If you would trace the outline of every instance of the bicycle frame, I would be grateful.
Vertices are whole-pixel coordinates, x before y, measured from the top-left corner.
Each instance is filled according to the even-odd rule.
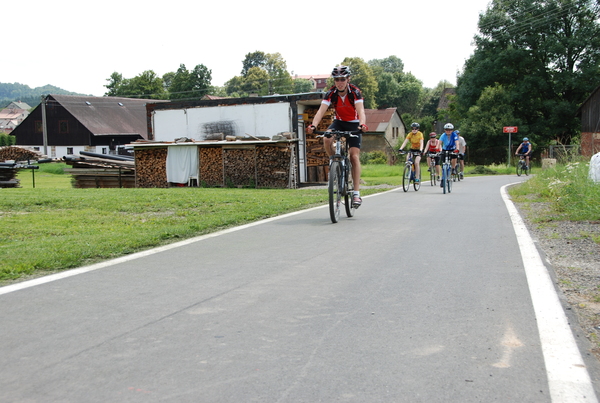
[[[429,166],[430,172],[430,178],[431,186],[435,186],[437,183],[437,176],[435,158],[439,156],[439,153],[431,153],[431,152],[427,154],[427,156],[430,160]]]
[[[517,164],[516,169],[517,176],[521,176],[521,175],[524,171],[527,177],[529,174],[529,167],[527,166],[526,159],[525,160],[526,155],[524,154],[519,154],[519,160]]]
[[[410,187],[411,182],[416,192],[420,189],[420,171],[419,172],[419,178],[417,179],[415,162],[415,158],[414,157],[416,153],[412,151],[406,152],[401,152],[401,154],[409,154],[405,164],[403,175],[403,189],[406,193]],[[419,179],[419,181],[415,180]]]
[[[335,153],[330,158],[328,187],[330,218],[333,223],[337,223],[339,219],[342,204],[344,205],[347,217],[353,217],[355,209],[359,206],[354,205],[352,201],[353,197],[353,187],[349,183],[349,177],[351,173],[352,164],[348,156],[348,141],[341,141],[350,137],[357,137],[360,132],[338,131],[334,130],[329,132],[313,131],[318,134],[317,138],[322,137],[334,137],[335,145]]]
[[[442,152],[444,160],[442,166],[442,176],[441,185],[443,188],[443,194],[450,193],[452,188],[452,175],[451,158],[451,154],[450,156],[451,151],[444,150]]]

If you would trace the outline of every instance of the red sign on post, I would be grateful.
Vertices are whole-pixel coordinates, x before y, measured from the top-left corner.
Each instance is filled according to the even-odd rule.
[[[514,126],[509,126],[507,127],[503,127],[503,133],[517,133],[518,131],[518,127]]]

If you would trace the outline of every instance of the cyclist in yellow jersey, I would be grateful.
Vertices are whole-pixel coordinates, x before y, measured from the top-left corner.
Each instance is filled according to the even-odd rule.
[[[410,141],[411,144],[410,151],[414,153],[413,161],[415,166],[415,182],[418,182],[420,177],[420,165],[421,155],[423,148],[424,137],[422,132],[419,131],[420,125],[416,122],[411,124],[411,131],[406,137],[399,150],[402,151],[407,143]],[[407,159],[408,161],[408,154]]]

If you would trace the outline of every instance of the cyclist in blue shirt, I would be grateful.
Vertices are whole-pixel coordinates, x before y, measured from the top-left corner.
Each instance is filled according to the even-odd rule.
[[[522,142],[517,149],[515,153],[515,155],[523,154],[525,157],[526,165],[526,169],[529,169],[529,163],[530,157],[532,150],[532,146],[527,137],[525,137]]]
[[[447,123],[444,127],[444,133],[441,135],[440,140],[442,143],[442,152],[446,151],[450,152],[451,164],[452,170],[454,171],[456,167],[458,152],[459,154],[459,137],[457,131],[454,131],[454,127],[451,123]]]

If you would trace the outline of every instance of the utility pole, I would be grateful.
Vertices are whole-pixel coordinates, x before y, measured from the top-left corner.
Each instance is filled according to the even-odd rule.
[[[48,153],[47,149],[48,145],[47,134],[46,108],[47,99],[45,95],[42,95],[41,98],[42,125],[43,139],[44,155],[48,157]]]

